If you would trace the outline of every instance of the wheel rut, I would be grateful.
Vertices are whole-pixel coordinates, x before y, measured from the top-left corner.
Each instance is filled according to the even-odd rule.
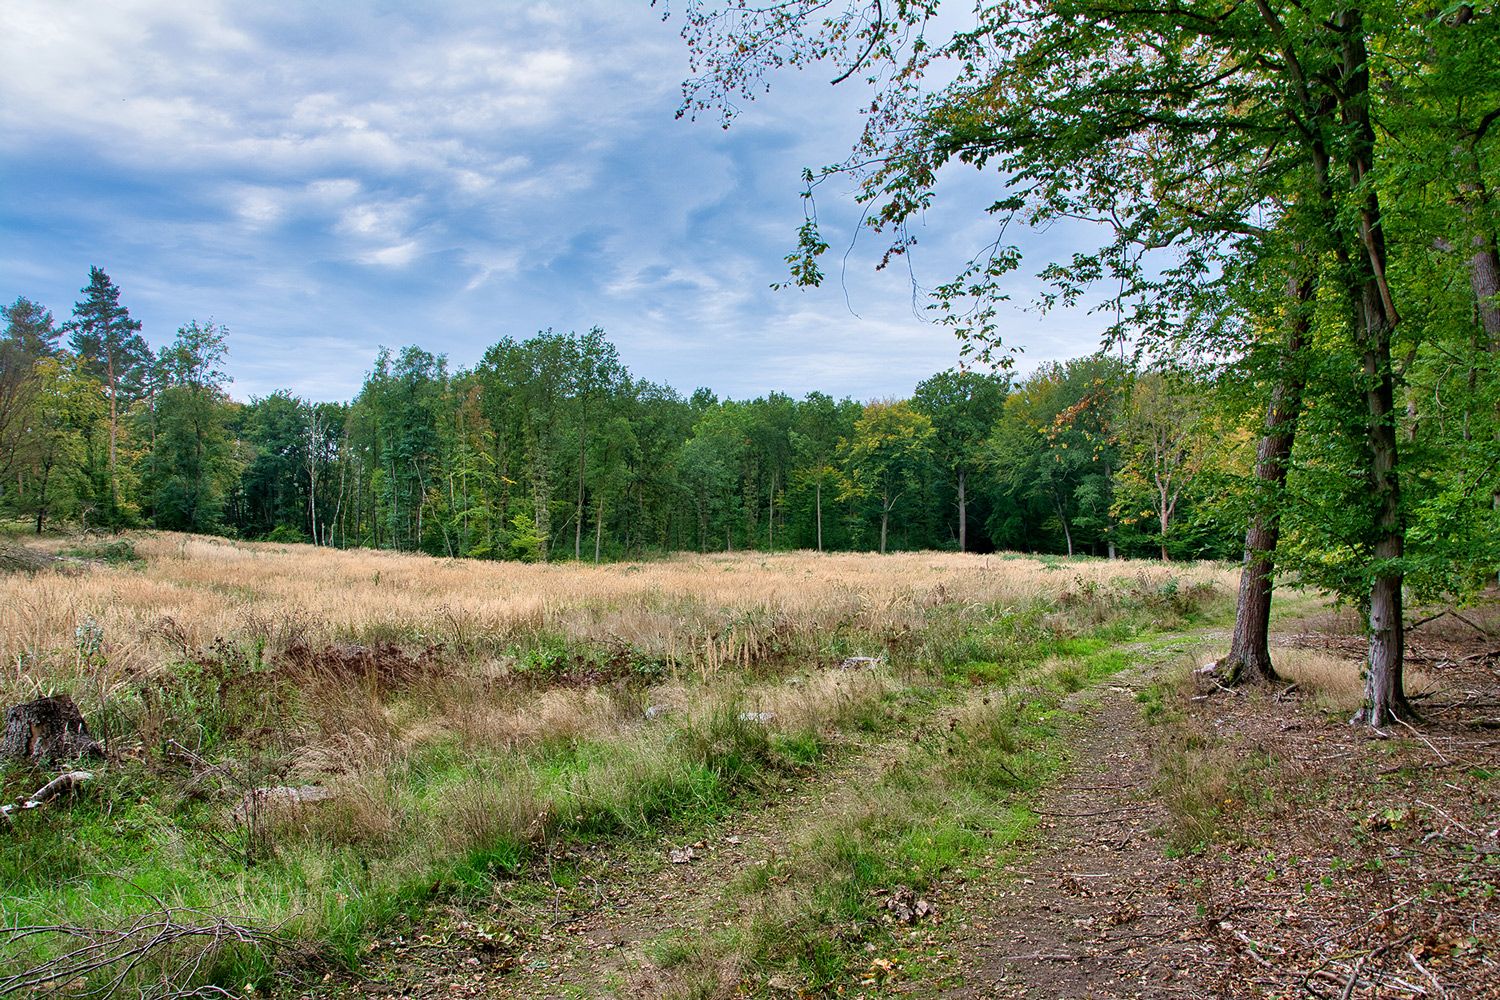
[[[1133,694],[1152,668],[1144,665],[1069,698],[1060,740],[1067,749],[1068,772],[1036,801],[1037,822],[1016,861],[987,868],[981,863],[931,889],[939,918],[909,935],[928,957],[915,956],[893,977],[848,984],[844,994],[956,998],[996,997],[1208,997],[1195,983],[1206,957],[1193,941],[1204,922],[1156,832],[1166,824],[1167,812],[1154,796],[1156,774]],[[365,995],[498,998],[655,997],[683,992],[669,969],[673,947],[686,947],[745,918],[746,894],[731,891],[756,866],[771,863],[826,810],[838,810],[907,753],[910,741],[899,735],[850,751],[830,768],[785,784],[758,811],[739,811],[692,834],[664,838],[655,845],[604,843],[557,850],[551,863],[570,872],[566,885],[553,881],[553,900],[537,903],[534,889],[523,911],[506,902],[514,886],[497,883],[495,904],[453,910],[421,940],[390,942],[356,990]],[[725,968],[724,981],[735,981],[738,970]],[[534,885],[540,872],[523,875]]]

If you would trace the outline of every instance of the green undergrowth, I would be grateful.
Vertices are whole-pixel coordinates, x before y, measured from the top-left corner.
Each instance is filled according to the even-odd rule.
[[[834,630],[810,653],[806,637],[769,635],[746,670],[705,681],[673,679],[669,666],[620,644],[588,644],[538,631],[505,647],[509,672],[499,679],[479,668],[492,650],[454,622],[448,650],[390,649],[357,667],[304,651],[294,622],[279,630],[260,624],[145,678],[102,691],[84,707],[113,750],[71,800],[0,819],[1,916],[0,965],[30,970],[78,952],[79,937],[23,931],[26,927],[119,928],[146,914],[170,910],[184,927],[206,927],[221,919],[276,937],[248,943],[220,935],[206,951],[197,938],[146,953],[128,985],[200,983],[275,992],[275,972],[291,963],[356,967],[372,932],[419,916],[434,902],[460,906],[493,896],[498,879],[515,886],[561,843],[649,843],[665,830],[701,829],[880,740],[902,747],[887,769],[794,840],[786,853],[734,889],[756,915],[686,949],[678,963],[684,985],[730,967],[750,969],[752,984],[779,970],[815,990],[832,987],[864,960],[864,946],[890,939],[880,895],[902,885],[920,893],[981,857],[1002,857],[1029,828],[1029,798],[1063,766],[1056,736],[1062,698],[1129,665],[1118,643],[1213,614],[1214,595],[1127,583],[1106,592],[1073,593],[1019,607],[939,606],[911,633],[877,635]],[[33,791],[51,775],[29,766],[11,766],[0,773],[6,802]],[[72,656],[84,672],[108,651],[102,638],[82,629]],[[255,790],[313,785],[333,793],[326,801],[295,804]],[[876,657],[873,670],[839,672],[845,654]],[[671,711],[647,717],[653,699],[670,695]]]
[[[830,734],[812,730],[778,733],[727,705],[700,720],[638,725],[614,739],[544,743],[521,751],[473,756],[447,741],[421,746],[365,774],[345,774],[331,782],[332,800],[299,806],[255,799],[251,789],[276,781],[272,772],[218,779],[225,787],[194,789],[183,775],[163,774],[161,760],[121,760],[104,765],[66,807],[18,812],[5,828],[0,878],[6,885],[5,920],[12,927],[51,925],[94,926],[141,912],[182,908],[188,923],[226,914],[245,926],[269,928],[337,963],[353,963],[367,932],[437,897],[453,901],[491,894],[496,874],[517,870],[550,841],[645,837],[663,826],[711,819],[767,784],[817,767],[834,753]],[[208,984],[236,985],[271,974],[277,956],[261,948],[222,948],[201,970]],[[42,935],[14,940],[4,954],[8,967],[36,966],[68,949],[74,942]],[[45,780],[46,775],[15,767],[1,775],[8,798]],[[169,968],[141,968],[147,979]]]

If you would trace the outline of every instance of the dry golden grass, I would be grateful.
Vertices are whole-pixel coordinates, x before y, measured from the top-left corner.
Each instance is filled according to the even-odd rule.
[[[1175,579],[1184,588],[1206,583],[1232,589],[1235,571],[1225,566],[1092,561],[1066,564],[1028,558],[929,553],[895,554],[684,555],[645,564],[533,565],[444,559],[372,550],[344,551],[164,533],[127,535],[145,567],[93,565],[76,575],[0,575],[0,659],[7,671],[0,687],[13,696],[76,667],[75,630],[89,618],[103,628],[110,675],[144,672],[222,638],[281,646],[299,640],[311,645],[387,639],[409,643],[433,642],[493,654],[549,636],[630,647],[636,655],[657,658],[679,676],[708,677],[727,666],[749,665],[774,645],[802,644],[838,630],[866,636],[910,632],[935,605],[1021,605],[1066,591],[1108,587],[1123,577],[1147,591]]]
[[[1364,693],[1363,665],[1361,661],[1314,649],[1280,648],[1273,651],[1273,662],[1279,673],[1311,696],[1315,707],[1332,712],[1354,712],[1362,705]],[[1403,673],[1405,690],[1409,697],[1435,690],[1436,679],[1419,669],[1407,668]]]
[[[421,898],[432,885],[486,885],[491,871],[560,836],[642,834],[670,821],[713,812],[762,786],[836,756],[904,711],[904,691],[1034,661],[1104,624],[1119,633],[1183,621],[1213,593],[1232,594],[1237,572],[1229,567],[939,554],[686,555],[638,565],[521,565],[139,532],[125,538],[140,558],[128,564],[88,563],[68,573],[0,574],[0,695],[7,705],[53,691],[68,691],[110,747],[109,774],[95,789],[108,808],[65,815],[82,833],[61,827],[6,870],[25,874],[44,862],[73,872],[62,845],[91,842],[93,824],[137,822],[170,827],[149,852],[125,843],[86,869],[173,882],[183,902],[341,940],[383,918],[393,897]],[[327,788],[330,798],[245,821],[234,809],[251,790],[305,784]],[[993,709],[952,719],[951,739],[1008,746],[1008,723]],[[50,882],[10,901],[15,912],[50,912],[57,905]],[[77,906],[94,909],[98,884],[81,888]],[[841,670],[850,655],[875,657],[874,663]]]

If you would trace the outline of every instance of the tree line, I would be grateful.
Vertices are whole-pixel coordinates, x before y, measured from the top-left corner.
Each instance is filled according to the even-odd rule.
[[[3,309],[7,323],[0,349],[0,506],[11,518],[103,530],[142,526],[344,547],[369,546],[469,558],[613,560],[669,551],[958,549],[1231,558],[1238,546],[1233,525],[1221,526],[1214,500],[1224,481],[1245,477],[1248,433],[1215,404],[1213,387],[1199,375],[1137,371],[1119,359],[1099,355],[1043,366],[1026,378],[955,368],[921,381],[910,399],[839,400],[820,392],[723,401],[702,387],[690,396],[632,375],[602,330],[499,340],[472,368],[451,370],[444,356],[416,346],[380,351],[353,401],[314,403],[284,391],[238,403],[228,396],[227,329],[211,321],[183,325],[170,344],[152,351],[106,273],[95,267],[67,323],[24,296]]]

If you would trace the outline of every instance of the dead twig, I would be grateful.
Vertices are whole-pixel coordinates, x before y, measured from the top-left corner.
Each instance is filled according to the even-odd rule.
[[[134,973],[150,971],[168,991],[163,997],[185,996],[194,991],[179,988],[195,980],[206,961],[226,947],[239,943],[260,952],[290,948],[294,943],[273,930],[261,929],[185,907],[165,907],[116,926],[94,927],[66,924],[12,926],[0,931],[0,954],[11,952],[28,939],[51,938],[75,942],[54,957],[0,977],[0,998],[56,989],[65,984],[90,981],[95,973],[105,973],[96,986],[72,994],[103,1000],[130,982]]]
[[[93,773],[84,771],[72,771],[59,776],[48,782],[29,797],[23,804],[23,808],[30,809],[41,805],[61,793],[93,779]]]
[[[1439,980],[1427,969],[1418,961],[1415,952],[1407,953],[1407,957],[1413,966],[1432,984],[1438,995],[1442,1000],[1446,1000],[1447,995]]]
[[[1446,764],[1449,759],[1443,755],[1430,741],[1406,721],[1395,717],[1395,721],[1404,727],[1429,747],[1438,758]]]
[[[1341,994],[1341,1000],[1350,1000],[1356,984],[1359,972],[1363,966],[1366,958],[1362,956],[1354,965],[1345,984]]]

